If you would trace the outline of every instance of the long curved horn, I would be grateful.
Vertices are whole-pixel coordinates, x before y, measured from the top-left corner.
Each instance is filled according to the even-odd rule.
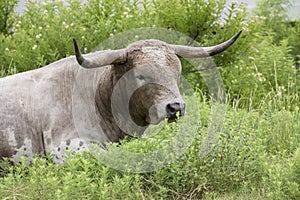
[[[235,42],[242,32],[242,30],[240,30],[237,34],[230,39],[222,43],[215,46],[207,47],[193,47],[181,45],[168,45],[172,48],[173,48],[176,54],[181,57],[188,58],[194,58],[207,57],[212,56],[221,52],[225,50],[229,47]]]
[[[126,49],[113,50],[107,51],[98,52],[91,54],[87,55],[87,56],[85,59],[81,54],[76,41],[77,40],[73,39],[74,46],[76,59],[77,61],[82,67],[87,68],[95,68],[112,64],[120,64],[126,62],[127,58],[127,56]]]

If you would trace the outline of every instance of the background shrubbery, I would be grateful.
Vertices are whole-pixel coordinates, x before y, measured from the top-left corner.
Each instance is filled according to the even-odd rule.
[[[211,152],[205,156],[201,155],[201,147],[205,139],[211,118],[210,107],[211,101],[201,74],[196,72],[191,73],[194,69],[183,59],[183,74],[195,88],[199,97],[201,119],[196,138],[187,153],[173,164],[160,170],[144,174],[132,174],[116,171],[100,164],[93,156],[87,154],[70,157],[62,167],[44,159],[36,159],[29,168],[24,162],[16,166],[11,166],[6,162],[1,163],[0,198],[33,199],[37,198],[50,199],[161,199],[198,199],[202,198],[241,199],[300,199],[300,136],[299,89],[300,21],[288,21],[287,8],[293,4],[290,0],[260,0],[255,11],[247,15],[245,5],[234,2],[230,6],[225,6],[225,1],[206,0],[208,1],[149,0],[137,1],[91,0],[84,4],[79,0],[69,0],[66,7],[61,1],[47,1],[43,3],[29,3],[26,11],[20,17],[12,10],[18,0],[0,1],[0,76],[5,76],[41,67],[59,59],[73,54],[72,38],[76,38],[85,53],[93,51],[99,42],[126,30],[142,27],[159,27],[179,31],[192,38],[204,46],[218,44],[243,29],[242,37],[230,49],[213,58],[219,69],[228,93],[228,108],[225,122],[217,145],[213,146]],[[139,140],[124,141],[121,147],[134,152],[142,148],[146,151],[160,145],[159,141],[150,143]],[[159,134],[170,136],[171,130]]]

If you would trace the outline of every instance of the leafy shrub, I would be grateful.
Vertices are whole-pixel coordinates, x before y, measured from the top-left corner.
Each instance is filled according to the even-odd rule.
[[[0,2],[0,33],[5,35],[9,35],[12,33],[12,29],[14,21],[14,14],[13,10],[16,5],[18,2],[18,0],[5,0]]]
[[[164,1],[149,0],[139,1],[109,1],[91,0],[84,4],[79,0],[69,0],[66,7],[61,1],[52,0],[41,3],[31,2],[22,16],[15,17],[15,22],[11,23],[13,31],[10,36],[1,35],[2,45],[0,49],[2,71],[6,72],[1,76],[10,75],[13,68],[15,72],[20,72],[41,67],[62,58],[73,54],[72,38],[76,38],[85,53],[93,51],[98,44],[111,36],[126,30],[143,27],[158,27],[170,29],[181,32],[204,46],[217,44],[227,39],[242,29],[244,30],[242,36],[235,44],[222,54],[215,56],[214,62],[220,69],[229,93],[229,100],[239,102],[238,106],[247,107],[257,107],[265,94],[273,92],[275,94],[287,92],[291,100],[299,91],[298,71],[294,66],[294,61],[298,47],[299,36],[297,32],[299,26],[297,22],[292,28],[285,21],[287,17],[284,9],[277,9],[283,3],[291,6],[291,1],[272,1],[273,15],[268,15],[264,5],[271,2],[266,0],[260,3],[255,15],[248,19],[245,4],[237,4],[234,0],[231,5],[225,6],[225,1]],[[196,87],[200,87],[206,94],[203,73],[197,73],[193,67],[183,60],[183,75]],[[292,107],[296,106],[295,100],[288,106]],[[287,26],[288,31],[275,32],[277,30],[285,30]],[[192,41],[185,41],[188,46]],[[225,8],[225,18],[223,12]]]
[[[267,197],[270,199],[295,199],[295,200],[300,198],[299,169],[299,148],[296,152],[295,150],[294,158],[286,160],[284,163],[279,161],[277,157],[274,159],[278,162],[269,166],[267,171],[267,175],[264,179],[264,184],[266,184],[268,189],[267,193]]]
[[[270,120],[267,114],[262,115],[256,111],[248,112],[241,110],[237,112],[231,109],[227,111],[227,117],[223,129],[219,137],[219,142],[214,144],[209,153],[203,154],[202,149],[207,135],[209,118],[211,117],[209,104],[205,103],[201,105],[201,121],[202,127],[197,130],[196,136],[188,151],[173,163],[161,169],[152,172],[137,174],[118,171],[103,165],[94,155],[87,153],[71,155],[62,166],[57,165],[44,159],[34,159],[31,167],[26,167],[25,160],[15,167],[4,163],[1,166],[4,170],[0,179],[0,197],[4,198],[22,195],[24,199],[43,197],[45,199],[61,198],[66,199],[80,199],[84,198],[91,199],[97,198],[104,199],[110,198],[117,199],[127,199],[138,198],[155,199],[159,198],[168,199],[172,198],[189,199],[198,199],[204,197],[206,193],[214,191],[218,193],[234,191],[247,186],[248,190],[266,191],[262,195],[271,199],[278,198],[296,199],[299,195],[299,141],[294,141],[293,146],[297,148],[290,149],[285,142],[297,139],[297,135],[290,138],[274,138],[282,134],[282,129],[286,127],[285,131],[293,132],[299,130],[300,124],[294,124],[294,127],[287,126],[277,119]],[[177,135],[176,124],[173,125],[176,127],[164,129],[156,135],[154,140],[140,139],[124,141],[118,148],[132,152],[150,152],[162,147],[161,138],[171,140]],[[278,112],[273,115],[282,119],[282,112]],[[295,121],[300,117],[299,113],[295,114]],[[291,116],[288,112],[283,115]],[[294,154],[293,160],[289,157]],[[278,144],[273,143],[278,140]],[[278,149],[274,150],[277,145]]]

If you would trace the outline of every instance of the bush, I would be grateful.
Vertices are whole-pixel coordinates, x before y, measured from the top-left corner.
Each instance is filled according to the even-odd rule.
[[[29,168],[24,160],[20,165],[11,166],[4,162],[1,166],[4,170],[0,179],[0,197],[4,198],[22,195],[25,199],[43,196],[44,199],[55,199],[59,198],[68,199],[80,199],[84,198],[91,199],[98,198],[105,199],[109,198],[120,199],[144,198],[149,199],[190,199],[199,199],[212,192],[221,193],[235,191],[245,187],[249,193],[255,192],[271,199],[297,199],[299,195],[299,138],[295,137],[287,138],[277,138],[283,134],[282,129],[286,127],[285,131],[293,133],[300,129],[300,123],[295,123],[293,127],[282,124],[288,122],[278,120],[283,112],[273,113],[273,121],[267,113],[261,114],[255,111],[249,112],[241,110],[237,112],[229,108],[226,120],[218,142],[213,145],[209,153],[203,154],[202,150],[207,134],[210,115],[210,105],[203,102],[200,110],[202,127],[197,130],[196,136],[188,151],[173,163],[161,169],[152,172],[137,174],[118,171],[104,165],[94,155],[87,153],[70,155],[62,167],[44,159],[35,159]],[[176,123],[169,128],[169,125],[155,136],[151,141],[146,138],[122,141],[122,145],[115,147],[131,152],[151,152],[162,147],[162,140],[172,140],[177,134]],[[294,120],[300,119],[299,113],[294,113]],[[289,145],[288,141],[294,141]],[[290,116],[288,112],[284,114]]]
[[[229,94],[229,100],[234,102],[238,101],[240,106],[246,108],[259,106],[261,99],[270,93],[279,94],[287,92],[290,100],[299,92],[299,81],[297,77],[299,72],[295,67],[294,61],[297,57],[298,44],[300,40],[298,32],[299,23],[295,23],[292,27],[284,21],[287,17],[285,12],[276,8],[281,6],[282,1],[272,1],[271,7],[278,11],[270,15],[265,15],[269,12],[263,6],[270,1],[261,1],[255,15],[248,19],[245,5],[234,2],[226,8],[225,1],[189,1],[183,2],[175,0],[171,2],[167,1],[146,0],[142,1],[108,1],[92,0],[82,4],[80,0],[68,0],[68,8],[60,1],[53,0],[40,3],[29,3],[27,9],[22,16],[15,17],[15,21],[11,25],[11,36],[0,35],[3,44],[0,48],[0,54],[2,58],[1,67],[5,73],[1,76],[9,75],[13,71],[20,72],[42,67],[59,59],[73,54],[72,38],[76,37],[84,53],[93,51],[98,44],[111,36],[126,30],[143,27],[159,27],[179,31],[204,46],[217,44],[227,39],[242,29],[244,30],[242,36],[235,44],[222,54],[215,56],[214,61],[220,69]],[[203,73],[199,73],[187,62],[183,60],[183,74],[194,86],[200,88],[207,93],[203,79]],[[297,101],[289,102],[292,109],[297,105]],[[225,8],[226,17],[221,14]],[[193,41],[184,41],[188,45]],[[283,3],[290,5],[290,0]],[[286,30],[281,32],[275,30]]]
[[[272,165],[271,164],[268,168],[267,175],[264,179],[264,184],[266,184],[268,189],[267,193],[267,197],[270,199],[295,199],[295,200],[300,198],[299,169],[299,148],[295,153],[293,159],[289,159],[285,162],[281,162],[278,158],[274,158],[277,162]]]
[[[10,35],[12,32],[12,30],[14,22],[14,18],[15,16],[13,10],[16,5],[18,2],[18,0],[6,0],[0,2],[0,34],[6,35]]]

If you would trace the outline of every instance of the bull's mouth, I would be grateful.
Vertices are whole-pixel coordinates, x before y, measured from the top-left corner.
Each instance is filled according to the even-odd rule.
[[[158,112],[159,109],[156,107],[152,107],[152,111],[151,109],[148,110],[150,110],[148,114],[145,119],[145,121],[149,124],[156,125],[163,121],[170,123],[177,122],[185,113],[185,105],[176,104],[177,107],[175,107],[175,105],[166,107],[166,111],[164,114],[163,111]]]
[[[167,115],[168,123],[176,122],[180,117],[184,115],[185,111],[185,104],[183,103],[171,103],[166,106],[166,111]]]
[[[177,111],[179,112],[174,112],[176,113],[172,115],[167,117],[168,124],[169,123],[177,122],[178,119],[183,116],[181,111]]]
[[[177,121],[178,119],[178,117],[168,117],[167,120],[168,123],[172,123]]]

